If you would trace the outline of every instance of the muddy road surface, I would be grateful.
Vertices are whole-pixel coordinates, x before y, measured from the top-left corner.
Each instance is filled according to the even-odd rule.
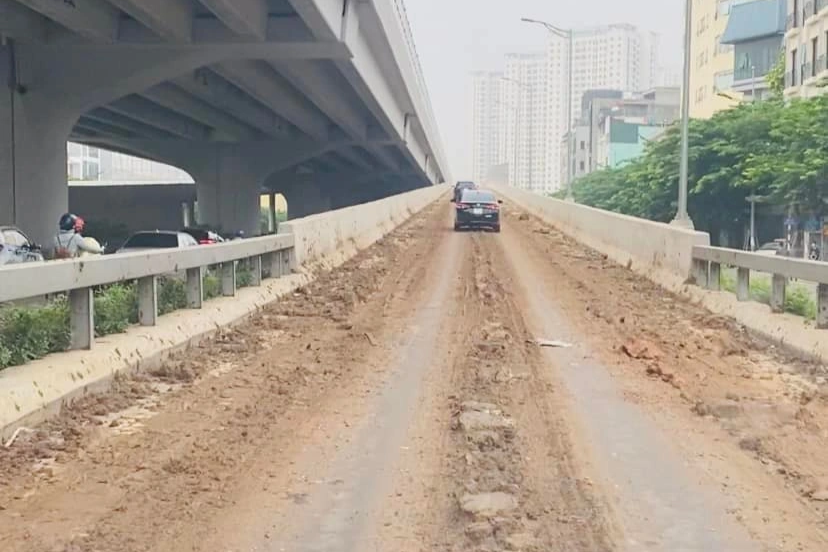
[[[307,552],[398,552],[828,551],[824,520],[828,509],[828,395],[822,367],[792,358],[733,324],[665,292],[517,210],[505,207],[503,233],[453,233],[448,205],[440,201],[371,248],[237,328],[175,358],[158,371],[120,378],[110,393],[88,397],[0,452],[0,549],[17,552],[270,551]]]

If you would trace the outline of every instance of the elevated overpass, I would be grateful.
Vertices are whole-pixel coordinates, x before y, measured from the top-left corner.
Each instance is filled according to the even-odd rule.
[[[283,193],[305,213],[358,203],[449,180],[447,166],[402,0],[0,0],[0,148],[0,222],[20,225],[38,241],[49,242],[58,216],[67,209],[65,142],[69,140],[156,160],[187,170],[196,181],[202,222],[253,233],[257,226],[259,193],[268,190]]]

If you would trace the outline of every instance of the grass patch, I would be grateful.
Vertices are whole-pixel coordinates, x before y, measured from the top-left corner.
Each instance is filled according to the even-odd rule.
[[[786,295],[784,308],[785,312],[801,316],[809,320],[816,320],[817,306],[807,286],[794,282],[789,282],[786,289]],[[769,280],[764,278],[752,278],[750,282],[750,298],[754,301],[769,305],[771,294],[771,284]],[[736,276],[722,270],[721,279],[721,289],[735,293],[736,289]]]

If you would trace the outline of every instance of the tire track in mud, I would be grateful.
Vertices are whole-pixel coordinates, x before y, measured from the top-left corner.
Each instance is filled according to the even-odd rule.
[[[410,544],[397,550],[436,550],[456,552],[476,551],[536,551],[555,550],[607,552],[615,549],[615,528],[609,511],[583,468],[554,378],[536,346],[527,343],[530,337],[509,285],[510,269],[500,250],[499,236],[483,234],[463,234],[468,253],[461,272],[457,310],[452,319],[450,355],[436,393],[444,398],[438,413],[424,411],[421,416],[435,420],[419,431],[424,435],[431,434],[432,449],[421,451],[419,471],[406,472],[412,479],[429,479],[416,490],[406,489],[406,494],[426,496],[418,516],[409,512],[411,505],[394,516],[423,523],[416,536],[397,537]]]

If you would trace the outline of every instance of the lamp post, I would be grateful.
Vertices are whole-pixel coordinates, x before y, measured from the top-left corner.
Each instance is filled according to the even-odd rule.
[[[755,204],[758,202],[764,202],[765,197],[753,194],[745,198],[750,204],[750,230],[749,251],[756,251],[757,247],[756,237],[755,216]]]
[[[688,229],[695,229],[687,209],[688,197],[689,159],[689,122],[690,89],[692,17],[692,0],[685,0],[685,25],[684,48],[684,59],[681,114],[681,143],[679,188],[677,213],[671,224]]]
[[[566,199],[571,201],[574,200],[572,192],[572,183],[574,179],[574,154],[573,147],[574,134],[572,126],[572,101],[574,93],[574,73],[573,69],[574,49],[574,33],[572,29],[563,29],[547,22],[539,20],[527,18],[521,18],[524,23],[537,24],[546,28],[551,34],[568,40],[568,87],[567,110],[567,173],[568,177],[566,195]]]

